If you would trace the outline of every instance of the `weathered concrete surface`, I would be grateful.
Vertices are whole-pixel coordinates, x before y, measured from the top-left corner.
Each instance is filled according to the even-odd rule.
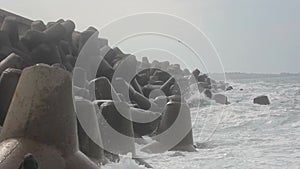
[[[25,58],[14,53],[12,53],[0,62],[0,74],[8,68],[22,69],[29,65],[29,63],[27,59],[28,58]]]
[[[0,78],[0,126],[3,126],[4,121],[6,117],[6,115],[12,99],[17,85],[21,74],[21,70],[18,69],[8,68],[2,74]]]
[[[148,110],[150,107],[151,109],[151,102],[143,95],[138,92],[128,83],[122,78],[117,78],[113,80],[112,83],[114,86],[117,92],[122,94],[124,95],[127,102],[129,102],[133,101],[138,104],[138,105],[141,109]]]
[[[133,127],[135,134],[138,134],[138,136],[142,136],[151,134],[152,133],[156,130],[161,119],[161,113],[157,112],[154,112],[131,107],[130,110],[132,118],[133,123]]]
[[[191,118],[190,111],[190,110],[187,104],[183,102],[184,101],[180,99],[179,100],[180,96],[171,96],[169,99],[171,100],[167,103],[166,110],[162,118],[158,131],[158,133],[163,132],[173,125],[177,118],[181,118],[179,123],[182,125],[182,128],[189,128],[190,130],[186,135],[178,144],[174,146],[171,150],[188,151],[195,151],[193,139]],[[185,130],[181,131],[179,128],[178,131],[179,133],[184,131]],[[179,115],[179,113],[182,113],[182,116]]]
[[[15,17],[11,16],[6,16],[1,26],[1,31],[3,31],[7,33],[9,37],[9,39],[11,43],[13,46],[17,46],[17,45],[19,41],[19,35],[17,19]]]
[[[180,96],[170,96],[169,99],[170,100],[167,104],[166,108],[163,114],[157,133],[159,134],[157,138],[154,138],[156,141],[146,146],[141,150],[150,153],[161,153],[168,150],[182,151],[186,151],[191,152],[196,151],[196,150],[193,144],[193,139],[191,119],[189,107],[181,100]]]
[[[79,123],[78,126],[78,133],[79,147],[81,151],[89,157],[97,160],[101,162],[104,158],[104,153],[101,147],[100,147],[102,143],[101,139],[99,126],[96,113],[95,105],[91,102],[87,100],[83,99],[76,99],[75,104],[76,111]]]
[[[92,100],[112,100],[121,101],[117,94],[115,90],[112,86],[109,80],[105,77],[100,77],[95,79],[94,79],[88,83],[88,88],[92,96]]]
[[[43,65],[39,65],[24,69],[19,81],[4,124],[0,138],[0,168],[11,169],[16,169],[22,160],[24,155],[28,153],[32,153],[36,157],[41,168],[46,169],[94,169],[99,168],[89,160],[86,156],[79,152],[77,139],[76,118],[72,96],[72,83],[70,75],[67,71]]]
[[[10,12],[6,11],[2,9],[0,9],[0,23],[1,25],[5,18],[5,17],[10,16],[11,16],[15,17],[18,23],[19,30],[19,34],[22,35],[26,30],[30,28],[30,23],[31,25],[32,20],[30,20],[21,16],[14,14]]]
[[[104,149],[114,154],[126,154],[130,152],[134,155],[135,154],[134,135],[132,121],[130,120],[131,116],[131,111],[130,113],[129,106],[124,102],[114,102],[106,102],[100,105],[100,112],[102,116],[99,117],[99,122],[101,135],[103,143]]]

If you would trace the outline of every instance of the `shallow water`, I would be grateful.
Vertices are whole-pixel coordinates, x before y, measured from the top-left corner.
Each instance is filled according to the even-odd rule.
[[[156,168],[163,169],[189,169],[212,168],[287,168],[296,169],[300,168],[300,76],[296,77],[270,78],[261,79],[237,80],[228,82],[233,86],[234,90],[226,92],[231,104],[225,106],[213,103],[210,105],[204,105],[198,110],[195,108],[192,109],[194,140],[198,146],[198,152],[166,152],[162,154],[157,154],[151,155],[146,161]],[[120,163],[103,167],[108,169],[123,168],[134,169],[143,167],[135,165],[131,160],[124,157]],[[254,97],[260,95],[268,95],[271,101],[271,105],[267,106],[256,105],[252,103]],[[205,120],[206,116],[209,120]],[[240,91],[241,88],[245,90]],[[215,126],[217,128],[214,132]]]

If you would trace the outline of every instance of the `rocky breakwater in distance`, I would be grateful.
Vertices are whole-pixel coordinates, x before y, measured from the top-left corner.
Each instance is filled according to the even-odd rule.
[[[145,56],[140,62],[132,55],[123,53],[118,47],[112,48],[108,46],[108,40],[99,37],[97,29],[90,27],[82,32],[75,31],[75,23],[70,20],[60,20],[45,24],[41,21],[33,21],[29,29],[23,35],[19,35],[17,20],[12,17],[6,17],[1,26],[0,35],[0,124],[3,128],[0,135],[0,168],[15,169],[23,161],[23,157],[30,153],[35,157],[38,164],[41,168],[86,168],[97,168],[97,165],[104,165],[110,161],[118,161],[120,154],[131,153],[134,160],[139,164],[152,168],[136,154],[135,142],[146,144],[144,150],[148,152],[159,152],[163,150],[195,151],[189,106],[183,96],[190,85],[196,84],[200,93],[204,93],[209,98],[221,104],[229,104],[226,96],[217,92],[221,90],[231,90],[227,84],[213,80],[197,69],[192,72],[186,69],[182,70],[178,64],[171,64],[166,61],[153,61],[151,64]],[[143,141],[143,136],[154,136],[159,135],[168,129],[180,114],[178,110],[184,106],[184,113],[182,125],[187,131],[181,139],[169,146],[171,138],[165,137],[156,139],[154,144]],[[96,58],[103,58],[96,68],[90,65],[77,65],[80,53],[87,41],[94,35],[98,36],[93,40],[97,50],[91,52]],[[133,77],[129,78],[118,75],[115,71],[133,73]],[[125,140],[115,137],[114,132],[127,136]],[[96,59],[87,55],[84,60]]]

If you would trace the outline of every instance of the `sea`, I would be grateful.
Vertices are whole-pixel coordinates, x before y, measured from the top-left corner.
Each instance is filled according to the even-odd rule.
[[[146,162],[158,169],[221,169],[223,168],[230,169],[300,169],[300,75],[293,76],[268,77],[258,78],[249,78],[245,77],[226,80],[234,89],[225,93],[230,103],[231,104],[225,105],[218,104],[204,97],[196,97],[190,96],[192,101],[202,103],[198,107],[191,107],[191,112],[193,127],[193,135],[195,144],[197,147],[197,152],[180,152],[173,151],[157,154],[144,154]],[[146,167],[137,165],[129,156],[121,156],[120,162],[116,163],[112,163],[101,167],[105,169],[143,169]],[[268,95],[271,105],[259,105],[253,103],[253,99],[261,95]]]

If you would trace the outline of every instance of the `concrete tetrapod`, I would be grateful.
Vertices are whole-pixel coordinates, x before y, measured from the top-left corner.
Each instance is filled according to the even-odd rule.
[[[180,118],[179,113],[183,113],[182,119],[178,119],[180,120],[182,125],[185,125],[181,128],[190,128],[190,130],[186,135],[178,144],[174,146],[171,150],[188,151],[195,151],[195,146],[194,148],[193,141],[192,126],[191,119],[190,110],[187,104],[183,102],[182,98],[179,96],[172,96],[168,99],[171,100],[167,103],[166,110],[162,118],[158,131],[158,133],[163,132],[169,128],[176,120],[176,118]]]
[[[145,146],[142,150],[143,151],[151,153],[160,153],[168,150],[183,151],[192,152],[196,151],[196,150],[193,144],[193,139],[191,119],[190,111],[188,105],[184,102],[180,96],[173,95],[169,97],[169,101],[166,106],[159,126],[157,131],[158,137],[154,138],[156,141]]]
[[[18,24],[16,18],[11,16],[6,16],[1,26],[1,30],[7,32],[10,41],[13,46],[16,46],[19,41],[19,39]]]
[[[147,163],[141,158],[139,158],[136,154],[134,140],[134,134],[130,108],[127,103],[123,102],[118,102],[108,101],[100,104],[99,116],[98,121],[99,119],[99,126],[103,145],[104,149],[107,153],[105,154],[111,154],[118,157],[118,154],[124,154],[131,153],[133,157],[132,157],[138,164],[143,165],[148,168],[152,168],[152,166]]]
[[[8,68],[1,74],[0,79],[0,121],[0,126],[3,126],[4,121],[9,107],[15,91],[17,85],[21,74],[21,70],[18,69]]]
[[[93,97],[90,99],[95,100],[110,100],[121,101],[118,96],[115,90],[112,86],[109,80],[105,77],[100,77],[95,79],[94,79],[88,83],[88,88],[90,92]]]
[[[99,125],[100,131],[102,138],[104,149],[114,154],[126,154],[130,152],[135,155],[134,135],[132,121],[130,120],[131,114],[128,104],[124,102],[116,102],[110,101],[101,104],[100,109]]]
[[[0,168],[11,169],[17,169],[25,154],[30,153],[36,157],[39,167],[43,169],[98,169],[98,167],[83,154],[79,151],[77,137],[76,122],[76,118],[72,96],[72,85],[71,76],[68,72],[61,69],[42,65],[38,65],[24,69],[19,81],[4,124],[0,138]]]
[[[95,161],[99,163],[103,163],[105,161],[103,149],[101,147],[102,143],[100,133],[100,131],[97,118],[95,105],[91,102],[87,100],[81,98],[77,98],[75,102],[75,106],[78,119],[78,133],[79,147],[82,152],[89,157]]]
[[[135,137],[140,136],[148,135],[154,132],[157,128],[161,119],[161,113],[147,110],[140,109],[132,107],[130,109],[132,117],[134,133],[135,133]]]
[[[27,58],[20,56],[14,53],[12,53],[5,58],[5,59],[0,62],[0,76],[4,70],[5,71],[8,68],[22,69],[29,65],[30,64],[26,61],[27,59]]]
[[[149,100],[148,98],[147,98],[143,95],[138,92],[129,84],[122,78],[118,77],[112,81],[112,83],[114,86],[117,92],[123,94],[125,97],[126,101],[131,102],[129,101],[133,101],[136,102],[141,109],[147,110],[151,108],[152,104]],[[131,100],[128,100],[129,99]]]

